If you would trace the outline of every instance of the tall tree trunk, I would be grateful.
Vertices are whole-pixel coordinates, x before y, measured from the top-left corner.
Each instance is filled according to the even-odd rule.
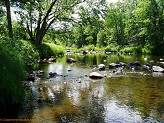
[[[9,37],[12,38],[13,38],[13,34],[12,25],[11,16],[10,5],[10,1],[8,0],[4,0],[5,2],[5,4],[7,12],[8,28]]]
[[[49,16],[50,12],[51,14],[52,9],[55,4],[57,0],[55,0],[51,3],[50,7],[47,12],[44,18],[43,17],[43,21],[42,25],[36,25],[38,26],[36,32],[36,40],[35,38],[36,43],[41,44],[44,36],[46,33],[49,27],[52,23],[50,23],[54,21],[54,18],[53,21],[51,21],[48,25],[47,21],[49,20],[47,20]]]

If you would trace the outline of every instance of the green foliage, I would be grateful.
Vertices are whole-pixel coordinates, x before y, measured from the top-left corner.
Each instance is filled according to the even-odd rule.
[[[9,112],[7,112],[7,110],[12,110],[7,108],[10,108],[13,104],[12,103],[20,102],[24,94],[22,82],[25,78],[27,74],[27,71],[32,68],[39,58],[39,54],[36,49],[35,46],[30,43],[30,41],[21,40],[11,39],[5,36],[0,36],[0,74],[0,85],[1,83],[0,90],[0,100],[0,108],[2,112],[3,110],[3,114],[0,112],[1,113],[0,115],[6,115],[4,114]]]
[[[126,47],[122,49],[121,48],[120,52],[127,53],[133,53],[133,51],[134,47]]]
[[[100,30],[97,35],[97,46],[101,47],[102,46],[106,46],[107,44],[107,35],[105,31],[106,30]]]
[[[31,67],[35,65],[35,63],[36,65],[39,59],[39,55],[38,51],[37,51],[35,46],[31,43],[29,42],[31,41],[21,40],[20,41],[17,45],[19,47],[21,55],[22,56],[24,61],[26,65],[27,66],[31,66]]]
[[[113,45],[109,45],[103,49],[105,50],[103,51],[108,52],[118,52],[118,48],[120,47]]]
[[[86,45],[85,50],[91,51],[92,50],[93,51],[97,48],[92,44],[87,46]]]
[[[86,50],[84,48],[80,48],[76,49],[77,48],[73,49],[73,52],[76,53],[82,52]]]
[[[41,58],[50,58],[52,56],[56,56],[56,57],[60,55],[61,55],[61,56],[65,54],[65,48],[61,46],[53,44],[54,43],[42,43],[39,47],[38,45],[39,53]]]
[[[120,50],[120,52],[127,53],[140,54],[142,53],[142,48],[139,46],[135,47],[126,47]]]
[[[104,49],[102,48],[96,47],[92,44],[87,46],[86,46],[82,48],[77,48],[79,49],[75,48],[73,50],[74,53],[86,51],[99,51]]]
[[[15,103],[16,102],[20,102],[24,95],[24,94],[22,83],[23,79],[24,81],[25,73],[25,65],[20,53],[19,52],[16,48],[12,47],[8,47],[2,44],[0,46],[0,74],[0,86],[0,107],[1,108],[0,115],[3,116],[1,115],[5,116],[8,112],[7,113],[8,108],[13,104],[11,102]]]
[[[146,48],[145,46],[142,50],[142,53],[145,54],[152,54],[152,51],[151,50]]]
[[[37,51],[35,46],[31,43],[29,42],[31,41],[22,40],[18,40],[12,39],[12,40],[6,37],[1,36],[0,39],[0,44],[4,46],[7,46],[9,50],[10,48],[12,53],[13,52],[20,55],[21,58],[25,64],[25,65],[27,69],[32,68],[36,63],[37,65],[37,61],[39,60],[39,55],[38,51]]]

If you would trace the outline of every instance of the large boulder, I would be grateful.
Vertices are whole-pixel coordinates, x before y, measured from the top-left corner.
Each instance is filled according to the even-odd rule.
[[[125,67],[126,65],[127,64],[123,62],[119,62],[119,63],[121,67]]]
[[[164,72],[164,69],[162,67],[158,66],[153,66],[152,68],[153,72]]]
[[[128,64],[128,68],[134,70],[138,70],[140,68],[138,67],[142,65],[137,61],[135,62],[131,62]]]
[[[99,79],[103,78],[103,74],[102,76],[101,74],[97,72],[94,72],[90,73],[89,77],[95,79]]]
[[[151,70],[152,69],[152,65],[150,63],[146,63],[148,64],[142,66],[142,70]]]
[[[105,69],[105,65],[104,64],[100,64],[99,66],[98,64],[98,70],[100,71],[104,71]]]
[[[50,79],[51,78],[58,76],[59,75],[55,72],[50,72],[49,75]]]
[[[52,55],[51,58],[48,59],[48,62],[56,62],[56,57],[55,59]]]
[[[26,81],[30,81],[35,82],[36,78],[35,74],[29,74],[26,80]]]

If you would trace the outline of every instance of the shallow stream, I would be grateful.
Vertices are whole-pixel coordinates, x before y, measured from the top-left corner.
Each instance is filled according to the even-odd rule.
[[[160,56],[141,56],[108,54],[90,54],[86,55],[68,55],[61,58],[57,58],[57,61],[54,63],[41,63],[39,69],[44,71],[45,74],[39,79],[35,82],[31,82],[29,87],[26,91],[26,97],[24,105],[24,110],[20,113],[20,117],[28,118],[32,118],[32,122],[45,123],[160,123],[164,122],[164,73],[159,73],[150,71],[136,70],[130,70],[126,68],[120,73],[116,73],[109,69],[109,64],[112,63],[123,62],[127,64],[130,62],[139,61],[141,65],[148,63],[155,65],[159,65],[164,67],[164,57]],[[93,71],[97,71],[106,77],[100,79],[91,79],[87,76]],[[98,71],[96,67],[92,67],[101,64],[106,64],[106,71]],[[78,62],[69,65],[66,61],[67,58],[73,58]],[[55,72],[59,75],[54,77],[49,78],[49,72]]]

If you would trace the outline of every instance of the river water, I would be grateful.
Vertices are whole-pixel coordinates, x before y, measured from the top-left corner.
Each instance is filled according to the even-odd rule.
[[[116,73],[108,68],[109,64],[115,62],[123,62],[127,64],[130,62],[139,61],[142,65],[148,63],[155,65],[159,65],[164,67],[164,56],[136,56],[132,55],[104,54],[89,54],[87,55],[68,55],[61,58],[57,58],[57,61],[54,63],[40,63],[39,69],[43,70],[46,73],[39,79],[35,83],[30,82],[30,87],[26,89],[26,96],[24,106],[24,111],[23,109],[19,117],[26,118],[31,118],[33,123],[102,123],[164,123],[164,73],[157,73],[150,71],[134,70],[130,70],[126,68],[120,73]],[[101,74],[107,76],[102,79],[91,79],[87,76],[93,71],[97,71]],[[106,64],[106,71],[99,71],[92,65],[98,65],[101,64]],[[72,57],[78,62],[71,64],[67,64],[66,59]],[[50,78],[48,77],[50,72],[56,72],[58,76]]]

